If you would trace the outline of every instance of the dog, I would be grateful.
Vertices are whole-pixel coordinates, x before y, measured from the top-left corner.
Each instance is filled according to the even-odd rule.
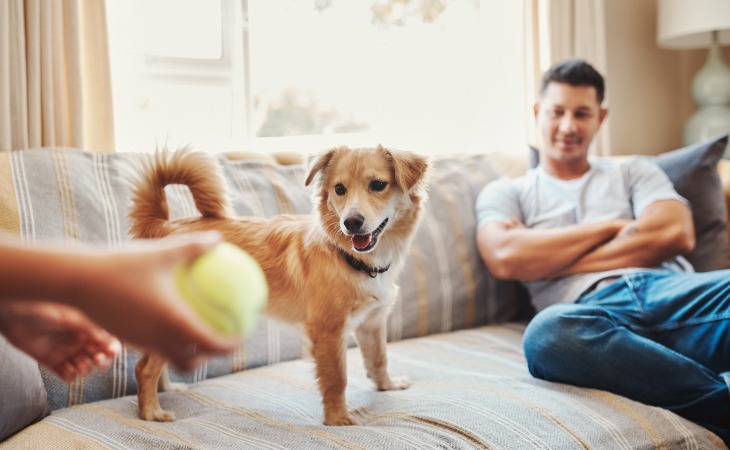
[[[410,152],[389,150],[379,145],[368,149],[333,148],[309,159],[305,185],[313,187],[313,213],[303,215],[279,215],[270,219],[232,216],[225,182],[216,159],[211,155],[185,148],[174,152],[159,151],[144,163],[133,191],[130,213],[131,231],[135,238],[162,238],[171,234],[214,229],[222,233],[224,239],[241,247],[258,261],[266,276],[269,286],[269,298],[264,314],[293,324],[301,324],[309,341],[322,399],[325,425],[355,425],[356,420],[346,407],[346,337],[353,331],[364,360],[367,374],[379,391],[406,389],[409,385],[407,378],[392,376],[387,372],[386,333],[387,318],[398,291],[397,280],[421,217],[427,195],[428,158]],[[157,391],[172,388],[167,374],[165,357],[145,352],[135,367],[140,418],[149,421],[175,421],[174,414],[161,408]],[[187,185],[202,216],[170,221],[164,187],[169,184]]]

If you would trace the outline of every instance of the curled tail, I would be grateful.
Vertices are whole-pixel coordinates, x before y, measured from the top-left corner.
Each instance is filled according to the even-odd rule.
[[[132,235],[137,238],[156,238],[165,236],[171,231],[169,227],[170,219],[169,210],[164,187],[171,184],[179,184],[188,186],[194,200],[196,207],[203,217],[214,218],[222,218],[229,217],[230,203],[224,178],[215,157],[207,153],[191,151],[188,147],[172,152],[163,150],[143,159],[134,183],[132,197],[132,205],[129,215]]]

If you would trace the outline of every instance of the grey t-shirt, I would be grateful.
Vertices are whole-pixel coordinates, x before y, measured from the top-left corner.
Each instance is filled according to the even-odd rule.
[[[561,180],[548,175],[540,166],[527,172],[524,176],[513,179],[503,178],[489,184],[481,191],[476,201],[477,231],[488,222],[507,222],[516,217],[529,228],[554,228],[576,224],[615,219],[636,219],[649,204],[660,200],[675,199],[688,203],[674,189],[672,183],[661,169],[646,158],[636,157],[621,162],[602,160],[590,160],[590,170],[579,179],[571,180]],[[576,301],[584,292],[602,279],[638,271],[668,270],[678,272],[693,271],[691,265],[681,256],[652,268],[628,268],[574,275],[555,280],[543,280],[524,282],[538,311],[552,304]]]

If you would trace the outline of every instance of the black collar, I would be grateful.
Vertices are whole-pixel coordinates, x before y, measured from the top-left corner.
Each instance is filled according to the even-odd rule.
[[[342,249],[338,247],[338,249],[343,256],[347,263],[354,269],[358,271],[362,271],[367,273],[371,278],[375,278],[378,274],[386,272],[389,268],[390,264],[385,267],[376,268],[370,266],[361,260],[358,259]]]

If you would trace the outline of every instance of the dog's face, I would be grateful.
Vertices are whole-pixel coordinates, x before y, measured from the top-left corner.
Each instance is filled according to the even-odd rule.
[[[353,150],[343,147],[331,150],[314,160],[306,184],[310,184],[315,176],[319,175],[319,209],[326,230],[342,246],[348,243],[354,252],[365,253],[373,251],[382,237],[399,229],[400,222],[408,219],[423,197],[427,164],[425,158],[411,153],[389,151],[380,146],[375,149],[363,149]]]

